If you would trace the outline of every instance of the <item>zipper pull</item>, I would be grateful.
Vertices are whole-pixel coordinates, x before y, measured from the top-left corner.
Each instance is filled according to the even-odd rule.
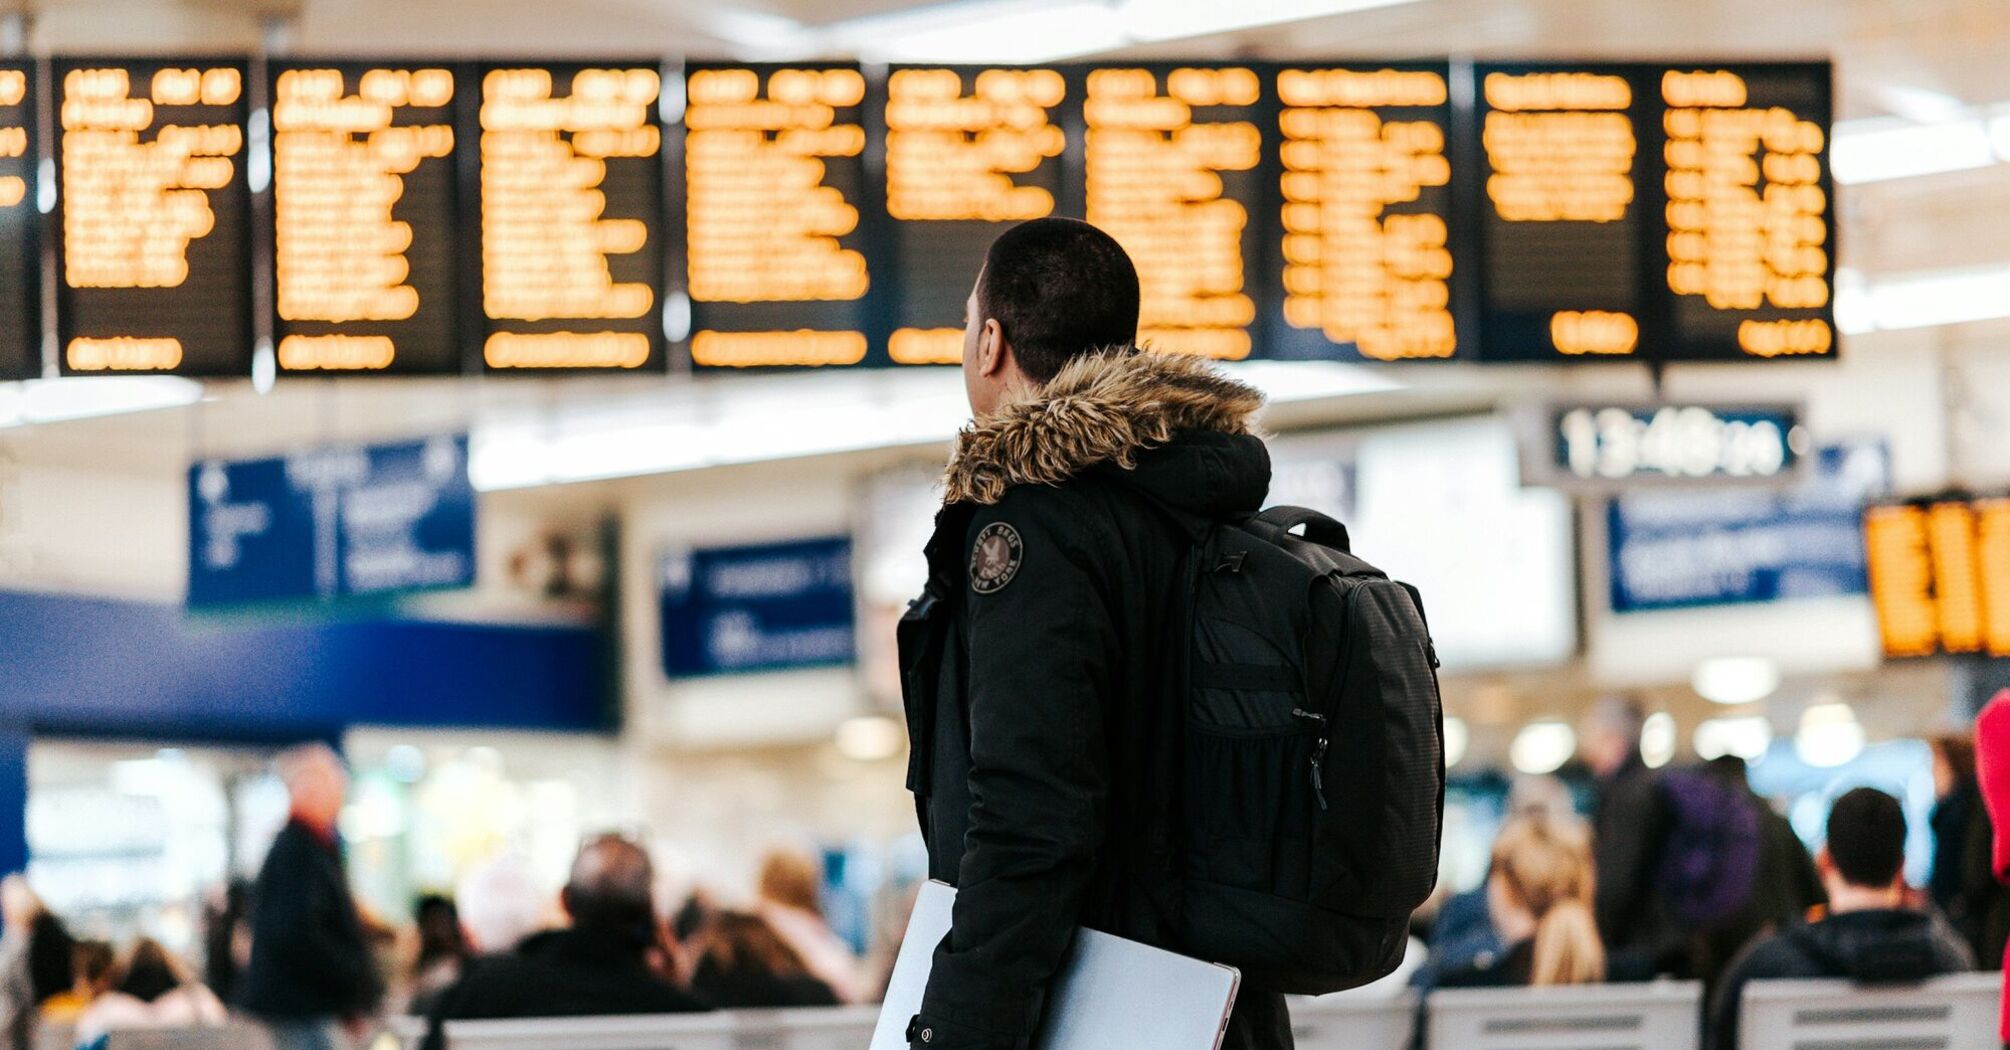
[[[1329,720],[1321,714],[1294,707],[1290,714],[1295,718],[1314,723],[1319,734],[1315,739],[1315,748],[1310,760],[1312,786],[1320,809],[1324,812],[1328,807],[1323,786],[1323,760],[1330,743],[1325,734]]]

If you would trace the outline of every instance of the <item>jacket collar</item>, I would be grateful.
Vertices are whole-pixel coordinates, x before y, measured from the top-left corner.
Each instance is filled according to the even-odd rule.
[[[1256,389],[1225,376],[1204,359],[1125,347],[1078,358],[1042,387],[973,422],[960,433],[945,478],[945,504],[995,504],[1014,486],[1059,484],[1101,463],[1132,469],[1140,452],[1168,444],[1180,431],[1209,431],[1232,435],[1251,434],[1250,418],[1264,402]]]

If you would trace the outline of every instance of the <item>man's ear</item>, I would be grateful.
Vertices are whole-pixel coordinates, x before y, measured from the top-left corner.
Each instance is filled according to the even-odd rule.
[[[996,318],[987,318],[980,329],[977,352],[979,374],[986,377],[994,377],[1002,375],[1011,362],[1011,350],[1003,335],[1002,327]]]
[[[570,920],[574,915],[572,892],[569,886],[561,889],[559,895],[559,901],[562,909]]]
[[[1834,873],[1834,863],[1828,847],[1824,845],[1815,852],[1814,861],[1818,876],[1825,880]]]

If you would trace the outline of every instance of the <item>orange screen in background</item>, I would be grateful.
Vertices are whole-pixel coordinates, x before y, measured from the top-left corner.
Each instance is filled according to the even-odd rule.
[[[1993,656],[2010,656],[2010,498],[1974,501],[1939,501],[1925,506],[1905,505],[1872,508],[1865,516],[1865,534],[1872,595],[1886,656],[1899,657],[1985,652]]]

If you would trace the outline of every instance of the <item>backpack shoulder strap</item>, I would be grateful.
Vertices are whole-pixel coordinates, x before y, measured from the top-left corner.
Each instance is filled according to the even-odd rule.
[[[1350,538],[1346,527],[1338,521],[1318,511],[1296,506],[1276,506],[1263,511],[1250,520],[1248,527],[1272,542],[1277,542],[1294,528],[1305,526],[1304,539],[1351,554]]]

